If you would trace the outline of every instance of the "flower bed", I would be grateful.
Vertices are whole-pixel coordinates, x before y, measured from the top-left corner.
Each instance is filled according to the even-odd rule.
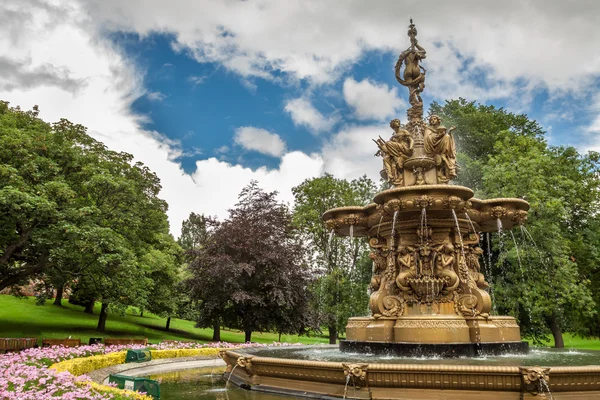
[[[85,374],[93,370],[124,363],[127,349],[139,349],[146,348],[152,350],[152,359],[183,357],[205,355],[216,355],[221,348],[242,348],[258,346],[285,346],[289,344],[275,343],[269,345],[217,343],[204,344],[185,342],[173,342],[156,345],[128,345],[106,346],[101,344],[68,348],[60,346],[28,349],[20,352],[0,355],[0,399],[13,400],[88,399],[97,400],[104,399],[123,400],[127,399],[144,400],[152,398],[138,393],[109,387],[91,382]]]

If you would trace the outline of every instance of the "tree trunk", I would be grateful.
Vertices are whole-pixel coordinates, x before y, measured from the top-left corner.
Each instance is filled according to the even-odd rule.
[[[56,288],[56,294],[55,299],[53,305],[60,306],[62,306],[62,300],[64,291],[64,287],[65,285],[63,284]]]
[[[93,314],[94,304],[95,306],[95,301],[96,300],[92,299],[86,304],[84,311],[84,313]]]
[[[552,334],[554,338],[555,346],[553,347],[558,348],[564,348],[564,341],[561,327],[560,326],[556,317],[557,316],[553,316],[550,321],[550,327]]]
[[[107,317],[107,312],[108,304],[104,302],[102,302],[101,309],[98,322],[97,329],[98,332],[104,332],[105,330],[106,323]]]
[[[220,330],[220,321],[213,323],[213,334],[212,341],[215,342],[219,342],[221,341]]]
[[[245,342],[247,343],[251,342],[251,338],[252,332],[251,330],[245,330]]]
[[[141,317],[145,316],[142,314],[144,314],[144,310],[142,308],[140,312],[140,317]]]
[[[280,331],[278,334],[278,342],[281,343],[281,335],[282,335]]]
[[[171,318],[170,315],[167,319],[166,324],[166,330],[168,331],[170,327]]]
[[[329,344],[336,344],[337,340],[337,327],[335,326],[329,326]]]

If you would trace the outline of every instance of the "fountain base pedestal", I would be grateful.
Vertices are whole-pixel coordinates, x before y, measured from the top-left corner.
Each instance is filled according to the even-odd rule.
[[[346,340],[341,342],[339,350],[410,356],[440,356],[444,357],[473,356],[485,354],[495,355],[509,353],[527,353],[528,347],[527,342],[521,342],[520,329],[514,318],[505,316],[467,317],[456,315],[409,315],[397,317],[357,317],[349,319],[346,330]]]

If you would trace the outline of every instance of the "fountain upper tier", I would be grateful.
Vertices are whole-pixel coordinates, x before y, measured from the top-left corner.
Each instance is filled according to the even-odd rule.
[[[350,227],[352,227],[352,236],[359,237],[389,236],[393,229],[392,224],[396,212],[396,228],[418,227],[422,222],[423,208],[425,211],[428,225],[432,227],[444,225],[454,226],[452,210],[456,213],[461,229],[465,232],[493,232],[498,230],[498,219],[504,229],[509,229],[517,224],[521,224],[526,220],[529,205],[525,200],[514,198],[503,198],[484,200],[473,198],[473,190],[462,186],[442,184],[430,185],[408,186],[397,187],[378,193],[374,198],[374,202],[364,207],[354,206],[335,208],[324,213],[323,218],[328,229],[341,236],[350,236]]]

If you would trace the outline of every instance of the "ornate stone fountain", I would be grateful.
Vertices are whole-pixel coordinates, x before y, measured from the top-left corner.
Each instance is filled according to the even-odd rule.
[[[368,236],[374,266],[371,284],[370,309],[373,316],[350,318],[346,328],[346,340],[341,343],[341,350],[408,353],[452,355],[472,355],[482,352],[527,352],[527,343],[521,342],[519,327],[513,317],[490,316],[491,301],[479,259],[483,252],[479,246],[481,233],[507,229],[526,221],[529,204],[521,199],[498,199],[482,200],[473,198],[473,191],[466,187],[448,184],[457,174],[456,149],[453,133],[455,127],[446,128],[438,116],[432,115],[425,122],[420,94],[424,89],[426,71],[420,64],[427,54],[418,43],[416,27],[411,23],[408,33],[412,45],[400,55],[395,68],[397,81],[408,88],[411,107],[407,112],[408,121],[404,127],[397,118],[390,123],[393,133],[388,142],[380,137],[375,142],[379,149],[375,155],[383,158],[382,177],[388,180],[392,188],[377,194],[373,203],[365,207],[345,207],[329,210],[323,216],[326,226],[338,235]]]
[[[600,365],[576,366],[531,366],[527,356],[497,357],[492,365],[470,365],[481,363],[481,358],[454,359],[454,364],[422,362],[404,357],[434,355],[446,357],[527,353],[527,343],[521,341],[519,326],[513,317],[489,315],[492,307],[480,261],[483,251],[479,246],[481,233],[510,229],[526,220],[529,205],[525,200],[505,198],[483,200],[474,198],[472,189],[448,184],[457,175],[456,150],[453,134],[454,127],[446,128],[436,115],[423,120],[423,105],[420,95],[424,88],[426,71],[420,64],[427,54],[416,39],[417,31],[411,20],[408,35],[412,45],[400,55],[395,68],[397,81],[409,89],[408,121],[404,127],[397,118],[390,123],[393,133],[389,140],[376,139],[377,155],[383,158],[382,175],[393,187],[377,194],[367,207],[343,207],[329,210],[323,216],[326,226],[338,235],[368,237],[373,261],[373,273],[370,285],[370,317],[350,317],[346,329],[346,340],[340,343],[340,350],[366,353],[365,357],[348,355],[344,362],[327,361],[331,347],[312,346],[289,353],[257,349],[231,350],[219,354],[227,363],[226,376],[235,384],[250,390],[316,398],[407,399],[520,399],[540,397],[559,399],[588,399],[600,396]],[[373,363],[364,361],[374,353],[395,354],[401,357]],[[303,351],[309,352],[309,359],[302,359]]]

